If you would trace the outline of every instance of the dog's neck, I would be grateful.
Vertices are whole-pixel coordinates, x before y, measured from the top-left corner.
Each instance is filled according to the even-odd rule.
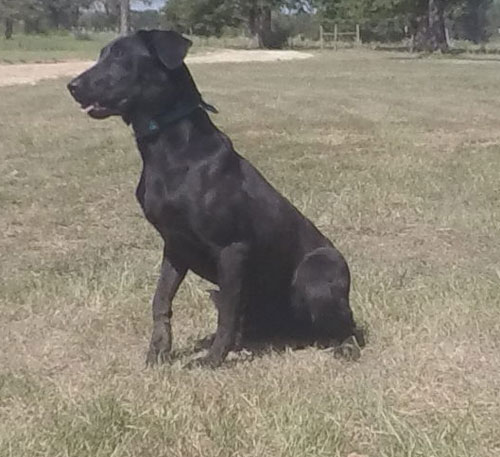
[[[175,163],[187,160],[196,160],[214,153],[219,153],[233,148],[227,138],[212,122],[209,116],[204,109],[198,108],[177,121],[163,126],[156,134],[141,137],[135,136],[138,148],[144,161],[149,160],[157,160]],[[132,123],[133,126],[146,122],[150,118],[147,114],[142,118],[137,114],[136,121]],[[199,147],[190,148],[189,145],[196,143]]]
[[[195,99],[191,100],[183,100],[163,112],[155,113],[138,110],[133,113],[128,120],[132,127],[135,136],[137,140],[143,141],[147,140],[154,141],[157,136],[165,131],[171,130],[170,127],[175,125],[191,115],[195,111],[203,109],[201,98]]]
[[[185,64],[170,73],[171,83],[178,88],[175,91],[175,99],[170,101],[166,109],[161,103],[155,107],[148,104],[147,109],[143,109],[136,107],[131,114],[122,117],[127,124],[131,124],[135,135],[138,140],[152,139],[152,140],[171,125],[179,122],[199,109],[215,113],[218,111],[203,100],[186,65]]]

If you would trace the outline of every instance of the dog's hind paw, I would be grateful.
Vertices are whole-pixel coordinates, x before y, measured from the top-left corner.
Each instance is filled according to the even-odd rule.
[[[362,327],[356,327],[354,331],[354,336],[359,347],[362,348],[366,346],[366,332],[364,328]]]
[[[215,338],[215,333],[206,336],[196,341],[194,347],[194,351],[196,352],[208,349],[211,347]]]
[[[333,348],[333,353],[335,358],[340,358],[353,361],[358,360],[361,356],[361,350],[356,337],[353,335],[344,340],[338,347]]]

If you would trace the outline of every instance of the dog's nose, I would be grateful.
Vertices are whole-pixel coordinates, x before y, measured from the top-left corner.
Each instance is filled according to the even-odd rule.
[[[73,96],[81,85],[81,79],[79,78],[75,78],[69,82],[67,86],[68,90]]]

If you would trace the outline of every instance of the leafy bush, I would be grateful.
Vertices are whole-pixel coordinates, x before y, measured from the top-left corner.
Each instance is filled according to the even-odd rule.
[[[75,39],[79,41],[92,41],[92,37],[88,32],[84,31],[76,31],[74,34]]]

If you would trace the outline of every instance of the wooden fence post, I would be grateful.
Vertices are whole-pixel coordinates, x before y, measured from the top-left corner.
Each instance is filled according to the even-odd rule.
[[[320,48],[323,49],[324,47],[324,30],[322,25],[321,24],[319,28],[320,40]]]
[[[337,50],[338,32],[338,23],[334,24],[334,42],[335,50]]]
[[[358,45],[361,44],[360,32],[360,28],[359,24],[356,24],[356,42]]]

